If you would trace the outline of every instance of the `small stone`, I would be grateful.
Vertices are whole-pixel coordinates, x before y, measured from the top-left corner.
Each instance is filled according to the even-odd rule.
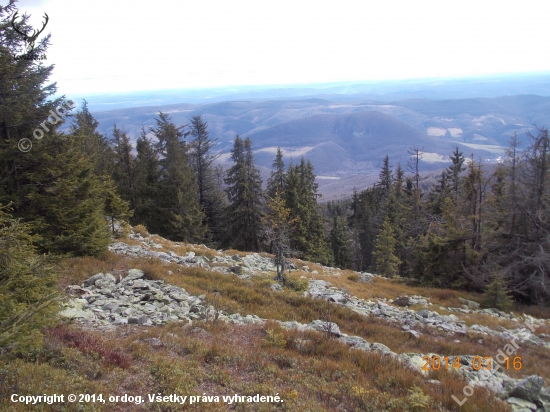
[[[147,343],[152,346],[154,347],[158,347],[162,346],[162,342],[160,339],[156,338],[146,338],[148,339],[144,339],[143,342]]]
[[[419,338],[421,334],[417,331],[413,330],[410,330],[406,331],[406,333],[415,338]]]
[[[195,335],[209,335],[209,333],[205,330],[201,328],[197,327],[195,327],[188,333]]]
[[[305,327],[308,329],[311,329],[319,331],[326,333],[330,333],[331,335],[338,336],[342,336],[342,334],[337,324],[333,322],[328,322],[321,320],[315,320]]]
[[[410,304],[410,298],[406,296],[400,296],[393,302],[395,305],[403,307],[405,306],[409,306]]]
[[[133,324],[142,325],[146,323],[147,323],[148,320],[146,316],[142,315],[143,316],[135,317],[129,317],[128,320],[128,324]]]
[[[82,287],[85,288],[94,285],[97,280],[102,279],[103,279],[105,275],[103,273],[99,273],[94,275],[93,276],[86,280],[82,283]]]

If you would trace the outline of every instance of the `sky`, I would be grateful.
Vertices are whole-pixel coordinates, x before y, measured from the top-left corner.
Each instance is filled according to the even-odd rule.
[[[51,44],[47,53],[47,63],[55,65],[53,78],[60,94],[93,94],[137,91],[251,85],[282,85],[333,82],[462,77],[483,75],[550,71],[548,44],[550,2],[546,0],[438,0],[434,1],[412,0],[395,1],[391,0],[255,0],[249,1],[227,0],[21,0],[16,4],[20,13],[32,14],[31,25],[40,29],[43,13],[49,14],[49,22],[43,35],[51,32]]]

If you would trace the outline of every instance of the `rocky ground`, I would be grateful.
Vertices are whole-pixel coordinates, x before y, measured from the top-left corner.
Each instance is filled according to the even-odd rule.
[[[220,310],[215,301],[207,299],[205,295],[193,296],[181,288],[168,284],[161,280],[147,280],[141,270],[131,268],[125,276],[119,275],[118,279],[111,273],[98,273],[80,284],[67,287],[67,292],[72,296],[68,305],[61,314],[89,327],[110,329],[127,324],[149,326],[181,321],[191,323],[196,320],[214,320],[237,324],[249,324],[262,323],[267,320],[252,314],[244,316],[237,313],[227,314]],[[543,347],[550,346],[542,337],[535,334],[537,326],[548,324],[547,320],[535,319],[527,315],[517,316],[492,309],[480,309],[476,302],[465,300],[462,308],[440,308],[462,314],[479,313],[507,320],[518,325],[510,330],[502,327],[497,330],[479,325],[468,326],[455,315],[441,315],[435,311],[430,299],[420,296],[402,296],[391,299],[363,300],[335,287],[325,279],[310,279],[308,289],[304,294],[314,299],[322,299],[348,308],[361,315],[378,317],[400,324],[403,331],[416,338],[420,337],[419,327],[435,328],[459,336],[472,332],[495,336],[516,343],[526,342]],[[228,274],[234,274],[243,279],[255,276],[268,276],[272,278],[275,268],[269,256],[255,253],[243,256],[216,251],[211,258],[191,251],[182,256],[171,251],[165,252],[163,245],[134,233],[130,238],[141,243],[133,246],[120,241],[112,244],[109,249],[115,253],[138,258],[151,257],[185,266],[196,266]],[[517,411],[550,411],[550,388],[543,388],[544,381],[542,377],[534,375],[523,379],[514,379],[508,376],[496,362],[491,363],[491,368],[477,368],[474,356],[455,354],[447,357],[450,365],[458,358],[459,368],[453,369],[465,376],[470,386],[480,386],[494,391]],[[279,322],[282,327],[303,330],[316,330],[331,335],[353,348],[368,351],[375,351],[399,360],[412,369],[425,374],[423,357],[444,359],[445,355],[429,353],[396,353],[381,343],[369,342],[363,338],[342,333],[337,324],[324,320],[315,320],[308,324],[301,324],[295,321]],[[328,277],[341,275],[341,270],[317,265],[323,273],[316,270],[311,271],[309,265],[301,265],[299,270]],[[376,275],[358,272],[359,281],[369,283]],[[283,291],[279,285],[274,284],[272,289]],[[423,307],[417,310],[407,308],[414,305]],[[291,270],[298,270],[297,264],[291,264]]]

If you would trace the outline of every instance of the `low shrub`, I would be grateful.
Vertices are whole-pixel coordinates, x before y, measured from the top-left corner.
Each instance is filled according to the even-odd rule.
[[[133,227],[134,234],[135,233],[140,235],[143,237],[147,237],[149,236],[149,232],[147,231],[146,227],[140,224],[139,224]]]
[[[285,281],[285,285],[291,289],[296,291],[299,292],[307,291],[309,287],[309,280],[306,278],[300,278],[292,276],[287,276],[286,280]]]
[[[359,275],[355,274],[349,274],[347,277],[347,279],[353,282],[358,282],[359,280]]]

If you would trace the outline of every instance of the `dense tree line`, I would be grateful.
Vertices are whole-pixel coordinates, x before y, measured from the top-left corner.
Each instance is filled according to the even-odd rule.
[[[402,276],[427,286],[462,288],[483,291],[490,285],[504,287],[512,291],[516,299],[540,303],[549,300],[548,277],[550,270],[550,143],[547,129],[537,129],[537,133],[528,135],[529,146],[520,152],[517,136],[512,137],[504,160],[496,165],[486,165],[472,157],[467,159],[457,147],[449,157],[450,164],[437,178],[437,183],[426,186],[422,184],[417,161],[423,153],[415,148],[411,151],[413,163],[412,174],[407,177],[399,164],[394,172],[387,155],[384,160],[378,183],[363,191],[354,193],[350,200],[328,203],[323,209],[324,216],[332,218],[331,243],[336,263],[359,270],[372,270],[389,277]]]

